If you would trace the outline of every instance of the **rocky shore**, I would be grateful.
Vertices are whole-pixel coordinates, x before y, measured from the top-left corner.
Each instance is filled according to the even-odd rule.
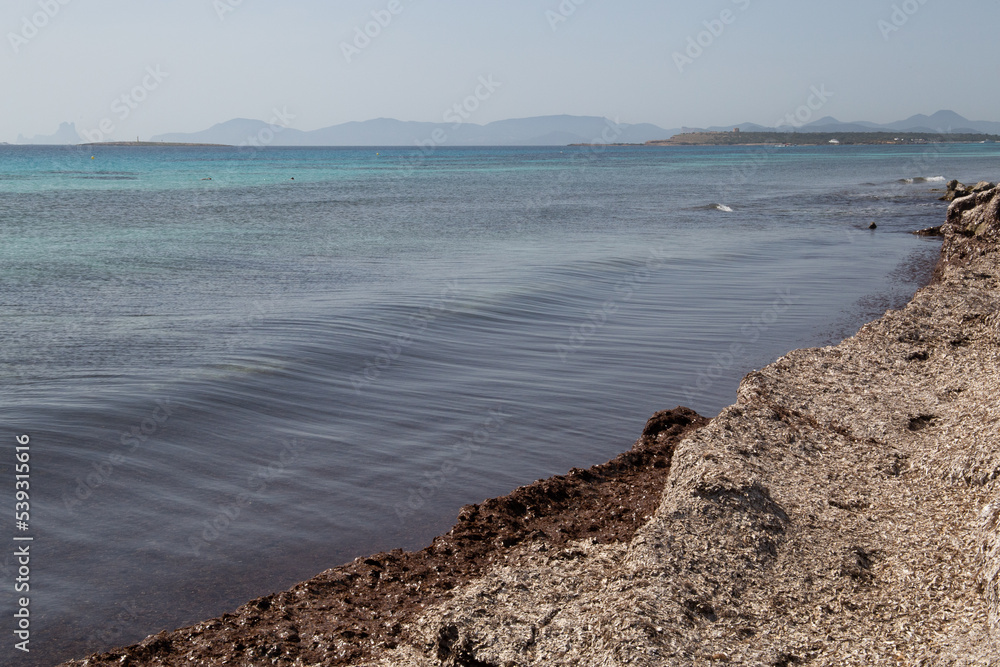
[[[743,379],[736,402],[709,422],[682,408],[653,415],[633,450],[602,466],[535,483],[506,496],[462,509],[457,525],[422,552],[381,554],[333,569],[282,593],[258,599],[220,618],[66,665],[432,665],[499,667],[514,665],[1000,665],[1000,256],[1000,187],[954,199],[942,228],[943,248],[933,281],[900,310],[889,312],[837,346],[795,351]]]

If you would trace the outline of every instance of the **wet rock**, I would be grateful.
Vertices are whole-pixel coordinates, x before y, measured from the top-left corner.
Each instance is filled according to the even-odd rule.
[[[958,198],[964,197],[969,194],[967,187],[963,184],[956,180],[953,180],[949,182],[948,181],[946,193],[939,199],[942,201],[946,201],[951,202]]]
[[[912,232],[914,234],[919,236],[932,237],[939,237],[943,236],[942,226],[938,225],[939,226],[930,227],[919,230]]]

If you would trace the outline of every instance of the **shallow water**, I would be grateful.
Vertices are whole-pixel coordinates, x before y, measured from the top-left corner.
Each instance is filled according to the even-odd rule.
[[[739,377],[793,348],[834,342],[913,294],[940,246],[907,232],[942,223],[945,207],[930,191],[942,178],[987,179],[999,156],[993,145],[939,147],[588,149],[439,149],[426,157],[406,149],[93,149],[0,147],[0,231],[2,422],[12,452],[15,434],[30,434],[32,447],[32,653],[17,664],[51,664],[212,616],[362,554],[395,547],[419,548],[452,524],[458,508],[546,476],[604,461],[630,446],[652,411],[684,404],[708,416],[734,401]],[[3,506],[13,506],[13,456],[0,467]],[[12,582],[12,555],[4,554],[0,578]],[[4,586],[0,605],[13,614],[11,586]]]

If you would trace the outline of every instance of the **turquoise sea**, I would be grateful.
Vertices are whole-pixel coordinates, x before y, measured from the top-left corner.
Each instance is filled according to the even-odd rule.
[[[49,665],[210,617],[361,555],[395,547],[420,548],[453,523],[459,508],[543,477],[601,462],[630,447],[653,411],[685,404],[708,416],[734,401],[739,378],[793,348],[834,343],[888,308],[900,306],[927,279],[940,243],[908,232],[943,222],[946,206],[932,190],[954,177],[967,182],[998,177],[1000,146],[986,145],[798,148],[437,148],[315,149],[0,147],[0,437],[7,443],[0,464],[0,500],[7,536],[31,535],[31,656],[0,647],[3,664]],[[30,529],[19,534],[13,518],[15,436],[31,436]],[[10,547],[0,554],[0,617],[13,618],[17,562]]]

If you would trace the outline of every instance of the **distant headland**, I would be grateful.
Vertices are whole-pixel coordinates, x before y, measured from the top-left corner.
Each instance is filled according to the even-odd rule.
[[[1000,135],[972,133],[858,132],[743,132],[737,128],[730,132],[704,131],[677,134],[666,140],[651,140],[642,145],[651,146],[689,146],[693,145],[712,146],[754,145],[816,146],[821,145],[904,145],[938,143],[992,143],[1000,140]]]
[[[677,134],[668,139],[652,140],[642,143],[616,143],[610,145],[621,146],[643,146],[660,147],[683,146],[819,146],[858,145],[914,145],[938,143],[994,143],[1000,140],[1000,135],[972,133],[945,134],[931,133],[867,132],[831,132],[827,133],[811,132],[743,132],[737,128],[730,132],[714,131],[696,131]],[[581,143],[570,146],[593,146],[599,144]]]
[[[232,145],[224,144],[202,143],[164,142],[123,141],[115,142],[102,142],[82,144],[82,146],[91,147],[215,147],[232,148]]]

